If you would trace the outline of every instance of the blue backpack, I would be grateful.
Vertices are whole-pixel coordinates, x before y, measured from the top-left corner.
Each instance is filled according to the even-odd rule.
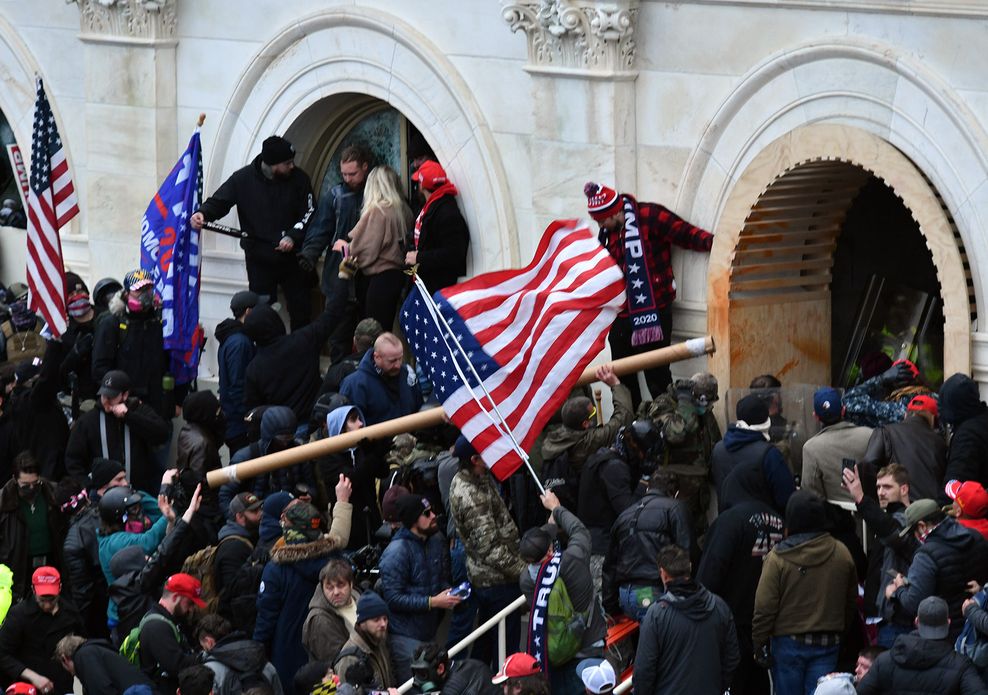
[[[968,657],[977,669],[981,670],[988,667],[988,635],[982,634],[977,631],[971,621],[965,621],[963,629],[955,643],[955,650],[959,653]],[[988,596],[984,589],[972,597],[982,609]]]

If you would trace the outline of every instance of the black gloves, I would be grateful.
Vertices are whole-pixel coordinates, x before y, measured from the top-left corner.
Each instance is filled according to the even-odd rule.
[[[908,385],[914,382],[916,375],[913,367],[908,363],[904,361],[898,361],[892,365],[889,369],[882,373],[881,378],[882,383],[890,388],[897,388]]]
[[[753,659],[756,664],[762,668],[769,669],[772,664],[771,654],[770,653],[768,644],[765,644],[756,649],[753,655]]]
[[[299,266],[304,272],[309,273],[315,271],[315,266],[314,262],[307,257],[301,254],[297,256],[297,261]]]

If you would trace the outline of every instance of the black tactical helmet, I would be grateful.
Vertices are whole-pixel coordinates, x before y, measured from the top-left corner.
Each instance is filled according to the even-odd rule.
[[[94,286],[91,297],[94,304],[106,307],[112,294],[121,291],[123,287],[119,280],[111,277],[100,279]]]
[[[634,421],[625,430],[625,436],[631,439],[645,460],[655,460],[662,457],[664,446],[661,431],[651,419],[640,419]]]
[[[120,524],[128,508],[140,503],[142,498],[141,494],[127,487],[120,486],[111,488],[100,498],[98,506],[101,518],[106,524]]]

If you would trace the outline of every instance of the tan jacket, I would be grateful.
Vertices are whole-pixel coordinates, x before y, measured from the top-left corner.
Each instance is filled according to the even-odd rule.
[[[362,215],[349,235],[351,240],[349,254],[358,260],[361,273],[368,276],[378,274],[387,270],[403,268],[404,263],[404,253],[402,245],[410,223],[410,218],[406,219],[403,209],[400,221],[378,208],[372,208]]]

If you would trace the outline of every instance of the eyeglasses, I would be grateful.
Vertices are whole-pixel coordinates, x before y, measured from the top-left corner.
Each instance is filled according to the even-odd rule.
[[[421,516],[436,516],[436,512],[430,507],[430,508],[424,510],[421,514]]]

